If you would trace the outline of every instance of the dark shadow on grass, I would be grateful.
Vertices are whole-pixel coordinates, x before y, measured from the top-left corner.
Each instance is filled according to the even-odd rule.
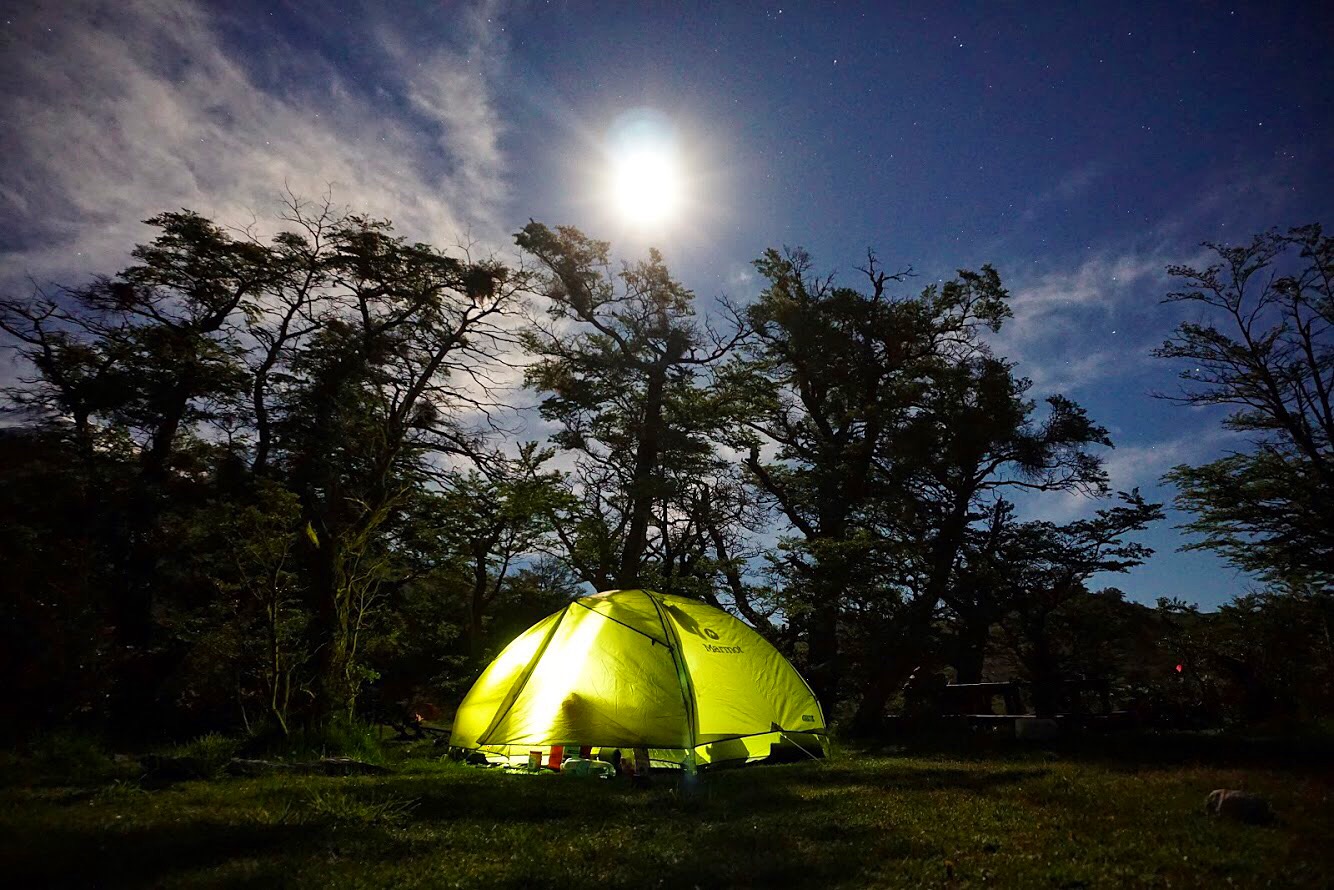
[[[729,771],[700,775],[692,793],[683,787],[679,772],[655,771],[648,789],[633,789],[626,779],[609,780],[545,774],[535,776],[508,774],[487,770],[465,770],[447,775],[399,774],[363,787],[346,787],[347,794],[372,796],[388,794],[414,800],[413,821],[448,821],[461,819],[535,823],[571,818],[584,819],[593,816],[601,820],[642,813],[645,805],[682,812],[694,812],[708,805],[714,789],[730,798],[762,799],[791,797],[798,773],[814,774],[798,765]]]
[[[804,779],[806,783],[812,785],[839,785],[848,786],[865,785],[905,791],[939,790],[956,789],[980,793],[1046,776],[1051,771],[1044,768],[974,769],[918,767],[890,768],[882,767],[876,769],[841,771],[831,771]]]
[[[1095,736],[1063,740],[1053,751],[1064,758],[1130,767],[1145,766],[1170,767],[1196,765],[1228,768],[1242,767],[1305,771],[1311,767],[1329,769],[1334,762],[1334,745],[1328,739],[1310,739],[1227,735],[1223,733],[1173,732],[1169,733],[1138,733],[1116,736]]]
[[[1045,776],[1051,771],[1044,766],[1030,766],[1000,769],[979,767],[975,769],[942,766],[896,765],[882,761],[859,764],[854,757],[851,768],[839,768],[811,765],[807,767],[773,767],[740,776],[740,780],[747,783],[752,775],[763,775],[765,784],[778,788],[792,787],[799,790],[814,787],[853,787],[862,786],[904,790],[927,790],[958,789],[981,793],[993,788],[1003,787]],[[725,776],[708,777],[724,787],[732,773]]]
[[[702,775],[691,794],[682,790],[677,775],[655,775],[652,789],[638,792],[621,781],[585,780],[556,776],[533,777],[492,774],[478,776],[475,781],[434,783],[410,777],[392,779],[360,792],[349,789],[349,793],[385,793],[416,800],[412,821],[431,823],[465,821],[533,824],[569,820],[576,824],[603,824],[642,818],[646,807],[659,815],[666,813],[707,821],[719,810],[762,813],[807,811],[814,805],[805,795],[812,789],[865,787],[890,792],[960,790],[981,794],[1046,776],[1047,768],[990,769],[899,767],[881,764],[845,769],[795,765],[756,768]]]
[[[904,763],[891,758],[862,761],[855,752],[829,764],[761,765],[703,775],[691,793],[681,790],[674,775],[657,774],[649,791],[632,790],[626,782],[547,775],[533,777],[467,769],[405,771],[386,777],[236,785],[236,797],[225,791],[227,811],[261,805],[271,814],[292,803],[294,818],[313,818],[309,804],[316,793],[373,803],[391,801],[415,802],[382,824],[338,824],[360,812],[355,805],[318,817],[326,821],[247,823],[244,811],[227,824],[214,811],[182,810],[186,825],[164,821],[151,828],[123,830],[104,820],[47,832],[23,828],[0,842],[1,872],[10,886],[167,886],[205,879],[275,887],[296,879],[367,884],[396,874],[405,887],[434,882],[509,887],[765,886],[810,888],[895,883],[894,875],[917,875],[954,855],[955,843],[925,829],[936,816],[921,792],[959,789],[966,795],[1006,795],[1056,809],[1085,804],[1060,788],[1024,788],[1024,783],[1047,776],[1051,753],[1025,748],[964,762]],[[89,800],[83,789],[71,789],[70,798],[49,801],[65,805]],[[900,796],[916,814],[894,810]]]
[[[444,822],[462,819],[530,823],[554,821],[583,815],[592,807],[615,810],[624,794],[624,789],[597,787],[602,780],[579,780],[559,776],[539,777],[494,775],[485,777],[488,781],[469,783],[433,783],[410,779],[391,780],[379,786],[399,796],[414,798],[417,802],[413,812],[413,821]]]
[[[872,756],[936,757],[987,762],[1027,762],[1056,759],[1134,769],[1194,765],[1224,768],[1241,767],[1302,770],[1334,764],[1334,743],[1327,739],[1272,736],[1244,736],[1219,732],[1153,731],[1069,734],[1046,742],[1026,742],[984,735],[971,735],[964,732],[938,733],[859,741],[854,750]]]
[[[675,774],[654,775],[652,788],[637,791],[624,782],[554,776],[530,777],[481,772],[443,776],[405,774],[365,784],[341,786],[347,796],[383,799],[388,796],[416,801],[406,824],[429,832],[363,839],[352,833],[319,842],[348,847],[338,854],[366,864],[395,862],[411,873],[415,862],[428,874],[441,856],[481,856],[477,844],[499,824],[514,826],[540,856],[517,855],[487,877],[487,887],[644,886],[819,886],[843,882],[885,858],[922,856],[920,841],[891,829],[872,831],[864,826],[841,824],[838,802],[807,793],[825,770],[788,766],[702,776],[692,791],[683,790]],[[603,846],[599,840],[614,838],[632,842]]]
[[[732,818],[705,823],[691,835],[690,841],[669,856],[652,849],[653,836],[644,835],[644,855],[619,862],[617,877],[599,882],[602,887],[797,887],[808,888],[855,883],[857,876],[894,860],[922,856],[924,851],[906,834],[839,825],[835,820],[820,820],[818,806],[796,818],[792,813],[736,812]],[[548,888],[582,886],[579,866],[555,861],[541,870],[520,868],[495,885],[506,888]]]
[[[241,826],[195,822],[178,827],[164,826],[123,831],[46,830],[31,836],[6,840],[4,880],[8,886],[81,887],[105,887],[154,886],[191,871],[213,867],[241,857],[289,856],[293,849],[312,845],[324,830],[316,826]]]
[[[693,887],[749,886],[806,888],[847,883],[890,862],[940,855],[928,840],[893,827],[872,828],[848,822],[845,795],[813,796],[810,790],[832,780],[841,786],[868,785],[892,793],[901,788],[959,787],[974,790],[1021,781],[1034,771],[935,770],[919,780],[912,769],[835,770],[815,765],[753,768],[701,776],[693,791],[685,792],[673,775],[654,776],[654,787],[639,792],[620,782],[553,777],[485,775],[463,782],[397,781],[380,784],[379,790],[417,798],[412,821],[439,831],[470,831],[499,821],[533,827],[532,842],[540,847],[552,837],[548,822],[594,841],[576,849],[558,841],[550,858],[517,858],[492,885],[513,888],[582,886],[592,881],[607,887],[674,886]],[[596,839],[614,837],[631,841],[600,850]]]

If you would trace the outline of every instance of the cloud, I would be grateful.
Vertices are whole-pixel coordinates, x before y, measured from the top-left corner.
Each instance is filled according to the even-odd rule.
[[[1204,267],[1216,259],[1200,245],[1201,240],[1245,241],[1276,218],[1292,194],[1275,172],[1232,165],[1211,173],[1193,194],[1172,212],[1151,222],[1104,237],[1096,248],[1076,257],[1042,256],[1042,260],[999,264],[1017,271],[1009,280],[1015,317],[994,341],[1000,353],[1020,362],[1020,371],[1035,382],[1035,394],[1075,390],[1143,374],[1154,363],[1150,354],[1167,332],[1184,317],[1184,308],[1159,305],[1173,283],[1165,268],[1172,263]],[[1077,200],[1090,201],[1090,192],[1114,177],[1135,175],[1133,171],[1118,169],[1114,162],[1094,160],[1070,170],[1030,202],[1019,221],[1031,222],[1048,209]],[[991,253],[1015,254],[1013,238],[993,244]],[[1024,269],[1048,268],[1042,274]]]
[[[1048,189],[1031,199],[1019,217],[1019,223],[1028,223],[1037,219],[1045,209],[1053,205],[1066,204],[1086,194],[1107,171],[1106,164],[1096,161],[1090,161],[1068,171]]]
[[[1087,307],[1106,308],[1115,294],[1152,279],[1163,276],[1168,260],[1166,255],[1157,253],[1146,255],[1135,251],[1118,254],[1106,254],[1089,257],[1072,269],[1047,273],[1016,290],[1012,304],[1017,319],[1023,319],[1062,307],[1073,308]]]
[[[159,211],[187,206],[231,225],[269,216],[284,185],[300,196],[316,197],[331,189],[335,203],[393,219],[402,233],[447,246],[466,236],[499,239],[508,195],[502,121],[493,95],[505,56],[490,6],[451,16],[455,43],[409,54],[393,28],[366,26],[378,60],[387,61],[384,80],[372,86],[347,79],[314,48],[286,45],[282,37],[247,23],[246,40],[285,66],[276,78],[252,68],[258,61],[240,51],[230,23],[194,2],[153,0],[126,4],[70,2],[18,16],[7,29],[4,72],[0,74],[0,127],[5,131],[0,169],[0,232],[0,284],[11,292],[24,274],[67,282],[123,266],[129,246],[149,235],[137,222]]]
[[[1095,381],[1105,381],[1123,363],[1125,356],[1121,351],[1103,349],[1090,352],[1069,351],[1064,358],[1043,357],[1039,359],[1017,355],[1012,350],[1008,358],[1021,361],[1020,371],[1032,381],[1034,394],[1045,394],[1073,392]]]
[[[1021,279],[1012,289],[1011,308],[1015,316],[992,341],[999,353],[1019,363],[1019,372],[1033,379],[1035,395],[1073,391],[1094,382],[1105,382],[1114,377],[1137,373],[1148,367],[1150,351],[1157,344],[1156,333],[1149,338],[1125,315],[1128,308],[1157,304],[1156,295],[1166,290],[1165,270],[1170,254],[1165,250],[1142,251],[1130,250],[1092,255],[1071,268],[1048,272],[1030,280]]]
[[[1199,464],[1214,459],[1229,446],[1241,446],[1245,437],[1217,426],[1213,426],[1176,437],[1138,445],[1121,446],[1103,454],[1104,464],[1113,491],[1127,491],[1140,487],[1149,498],[1171,499],[1171,490],[1159,482],[1164,473],[1180,464]],[[1109,503],[1072,492],[1021,499],[1024,518],[1066,522],[1088,515]]]
[[[1142,445],[1119,447],[1106,456],[1105,466],[1114,489],[1121,490],[1156,485],[1163,474],[1175,466],[1211,460],[1226,444],[1240,444],[1241,440],[1236,434],[1220,427],[1210,427],[1180,436]]]

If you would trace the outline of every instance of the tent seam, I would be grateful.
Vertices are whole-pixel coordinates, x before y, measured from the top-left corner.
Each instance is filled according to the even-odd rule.
[[[689,746],[685,750],[693,752],[697,749],[698,723],[698,702],[680,639],[673,626],[669,626],[669,622],[663,606],[654,595],[645,590],[641,590],[654,606],[665,633],[672,642],[669,650],[677,667],[678,683],[681,687],[683,702],[686,706],[687,729]]]
[[[522,679],[517,683],[504,708],[500,710],[487,728],[478,739],[478,745],[489,744],[487,738],[504,720],[508,715],[529,681],[537,664],[545,654],[551,640],[562,623],[568,612],[568,606],[561,611],[560,615],[525,668]]]
[[[666,642],[659,640],[655,637],[627,623],[614,618],[585,604],[578,600],[573,600],[572,605],[579,605],[591,612],[617,624],[622,626],[650,639],[652,643],[662,645],[670,648],[670,642]]]

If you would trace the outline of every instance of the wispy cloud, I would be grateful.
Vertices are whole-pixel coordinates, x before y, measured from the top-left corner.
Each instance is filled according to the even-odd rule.
[[[1082,307],[1107,308],[1115,294],[1161,276],[1168,261],[1167,256],[1157,253],[1132,252],[1104,254],[1089,257],[1072,269],[1047,273],[1016,291],[1012,304],[1017,318],[1025,321],[1056,308],[1077,308]]]
[[[1074,201],[1087,193],[1106,172],[1106,164],[1098,161],[1090,161],[1068,171],[1055,182],[1051,187],[1032,198],[1019,216],[1020,223],[1028,223],[1037,219],[1047,209]]]
[[[1100,349],[1091,352],[1071,350],[1062,357],[1043,356],[1039,358],[1026,357],[1011,350],[1008,357],[1020,362],[1020,372],[1031,380],[1034,394],[1039,395],[1074,392],[1095,381],[1106,381],[1113,372],[1124,368],[1126,355],[1118,350]]]
[[[1033,380],[1036,394],[1073,391],[1094,381],[1107,382],[1111,378],[1141,372],[1149,361],[1149,351],[1156,342],[1149,340],[1125,317],[1127,309],[1153,305],[1167,282],[1165,271],[1170,255],[1165,251],[1128,251],[1108,252],[1087,257],[1072,268],[1048,272],[1029,280],[1020,279],[1012,291],[1011,307],[1015,317],[994,341],[1000,352],[1019,363],[1019,371]]]
[[[1174,493],[1169,487],[1161,484],[1161,476],[1174,467],[1183,464],[1197,464],[1214,459],[1230,447],[1241,447],[1244,438],[1217,425],[1183,435],[1143,444],[1119,447],[1103,455],[1105,468],[1113,491],[1127,491],[1140,487],[1149,498],[1170,499]],[[1026,518],[1066,522],[1092,513],[1104,503],[1074,492],[1025,499],[1021,504]]]
[[[5,131],[0,173],[0,253],[0,283],[11,289],[24,274],[63,281],[119,267],[130,245],[147,234],[136,222],[164,209],[188,207],[233,224],[268,215],[284,185],[299,195],[315,197],[331,189],[335,202],[392,219],[409,235],[448,245],[469,232],[483,239],[498,233],[507,193],[505,160],[499,144],[504,125],[493,96],[504,53],[489,6],[454,15],[455,42],[424,54],[404,54],[391,26],[367,29],[396,70],[398,80],[373,90],[349,81],[310,47],[285,47],[279,35],[250,29],[278,53],[286,51],[297,76],[266,84],[224,36],[222,21],[201,5],[181,0],[151,0],[129,4],[70,2],[17,15],[6,31],[0,87],[0,127]]]
[[[1182,309],[1158,305],[1172,283],[1165,269],[1170,264],[1206,266],[1213,259],[1200,245],[1201,240],[1242,241],[1279,219],[1292,192],[1273,171],[1233,166],[1222,168],[1202,180],[1196,193],[1172,212],[1138,226],[1107,231],[1093,250],[1071,257],[1040,255],[1041,263],[1032,260],[1033,243],[1020,250],[1015,244],[1053,211],[1072,202],[1095,200],[1096,191],[1134,173],[1104,158],[1065,171],[1023,209],[1016,231],[991,247],[992,254],[1027,256],[1026,261],[999,264],[1016,271],[1008,276],[1015,318],[995,341],[1003,354],[1020,361],[1020,371],[1034,380],[1036,392],[1072,391],[1141,374],[1152,364],[1151,351],[1181,318]]]

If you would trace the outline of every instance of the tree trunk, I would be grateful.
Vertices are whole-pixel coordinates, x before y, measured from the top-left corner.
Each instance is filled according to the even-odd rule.
[[[1060,702],[1059,676],[1047,641],[1045,616],[1043,621],[1032,636],[1033,649],[1029,661],[1029,673],[1032,684],[1034,711],[1038,717],[1050,717],[1056,715]]]
[[[256,437],[255,451],[251,469],[257,476],[267,474],[272,433],[268,409],[265,396],[271,362],[267,360],[255,373],[252,391],[252,404],[255,415]]]
[[[468,637],[470,655],[474,663],[480,663],[483,654],[482,627],[487,589],[486,555],[475,555],[473,587],[469,610]]]
[[[982,682],[987,646],[989,640],[991,625],[990,619],[976,615],[972,615],[965,618],[957,636],[957,648],[954,661],[958,683],[975,683]]]
[[[821,595],[813,609],[807,624],[808,654],[807,680],[828,717],[839,702],[842,680],[842,673],[839,654],[837,625],[838,615],[838,600],[827,595]]]
[[[916,658],[905,657],[901,649],[899,655],[877,660],[873,675],[869,678],[852,721],[853,734],[860,736],[873,736],[883,732],[885,724],[886,708],[889,701],[904,686],[912,672]]]
[[[664,361],[651,366],[645,401],[644,419],[637,446],[633,475],[629,488],[631,500],[631,514],[616,583],[622,589],[638,587],[643,558],[647,543],[647,532],[653,504],[652,483],[657,467],[661,436],[663,399],[667,365]]]
[[[310,592],[313,600],[313,639],[317,641],[315,697],[312,716],[316,722],[326,721],[348,705],[346,685],[346,641],[345,610],[340,607],[341,592],[338,577],[338,543],[335,536],[322,521],[309,520],[311,528],[316,530],[315,540],[310,540],[311,576]]]
[[[148,478],[146,471],[137,481],[137,488],[128,501],[128,514],[115,532],[122,546],[118,576],[114,585],[113,619],[115,623],[115,637],[122,661],[118,686],[111,709],[114,732],[128,738],[138,736],[143,728],[152,725],[159,688],[171,668],[161,651],[154,610],[159,554],[157,535],[161,512],[160,480]]]
[[[866,687],[852,719],[852,734],[859,737],[875,736],[883,730],[886,707],[896,688],[894,678],[886,674],[878,674]],[[898,678],[900,687],[906,676]]]

